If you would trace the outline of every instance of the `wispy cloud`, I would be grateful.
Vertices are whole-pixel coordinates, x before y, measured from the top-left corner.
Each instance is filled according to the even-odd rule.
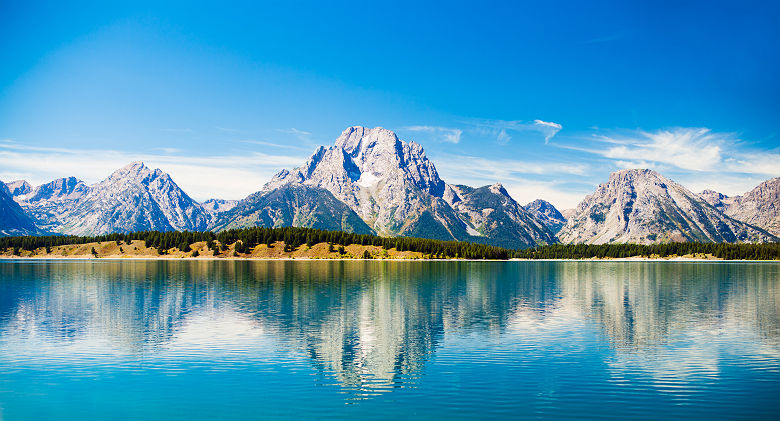
[[[578,187],[573,189],[568,181],[573,177],[580,178],[591,170],[588,165],[580,163],[535,162],[507,159],[494,159],[465,155],[442,155],[435,158],[437,168],[443,179],[452,184],[464,184],[472,186],[480,186],[500,182],[506,187],[514,199],[522,204],[541,198],[549,201],[561,209],[573,207],[588,193],[592,191],[592,187],[585,183],[579,183]]]
[[[562,124],[536,119],[532,121],[516,120],[499,120],[477,119],[466,121],[477,133],[483,136],[494,137],[499,144],[508,144],[512,139],[512,133],[520,134],[530,132],[536,132],[542,134],[546,144],[562,129]]]
[[[613,145],[603,149],[602,156],[618,160],[634,160],[638,158],[643,160],[672,165],[681,169],[701,171],[710,171],[717,168],[722,162],[722,146],[733,138],[733,134],[716,134],[705,128],[678,128],[653,132],[637,131],[633,137],[618,139],[602,138]]]
[[[707,128],[678,127],[653,131],[630,130],[608,135],[600,134],[581,139],[578,145],[555,145],[563,148],[599,156],[608,160],[614,169],[633,168],[649,168],[674,177],[676,181],[695,191],[706,188],[712,188],[727,194],[742,194],[767,178],[780,176],[780,149],[756,150],[733,133],[715,132]]]
[[[232,128],[228,128],[217,126],[215,126],[216,129],[223,132],[230,133],[240,133],[241,131],[242,130]]]
[[[166,154],[174,154],[182,152],[183,151],[177,148],[167,147],[160,147],[158,148],[153,148],[152,150],[158,151],[162,152]]]
[[[292,135],[298,138],[298,139],[308,141],[313,133],[295,128],[288,128],[286,129],[277,129],[278,132]]]
[[[562,125],[552,122],[548,122],[536,119],[538,120],[534,120],[534,125],[544,134],[545,138],[545,143],[548,143],[550,139],[556,135],[562,128]]]
[[[105,178],[115,170],[130,162],[139,160],[151,167],[158,167],[171,174],[174,179],[188,194],[199,200],[213,197],[231,199],[242,198],[260,189],[278,170],[300,166],[309,154],[290,155],[249,152],[211,156],[190,156],[165,152],[157,153],[131,153],[123,151],[91,149],[72,149],[33,147],[12,143],[1,143],[0,148],[0,168],[4,168],[1,175],[8,181],[12,179],[26,179],[36,185],[62,177],[75,176],[89,183],[97,182]]]
[[[438,135],[439,141],[456,144],[460,142],[461,136],[463,131],[459,129],[435,126],[410,126],[403,129],[415,132],[424,132]]]
[[[277,148],[297,150],[303,151],[307,151],[311,152],[311,148],[307,148],[293,145],[283,144],[270,142],[254,140],[242,140],[239,142],[250,144],[272,147]]]

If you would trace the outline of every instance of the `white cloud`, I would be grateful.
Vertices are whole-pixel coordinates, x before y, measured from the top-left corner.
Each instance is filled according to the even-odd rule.
[[[462,131],[461,129],[456,129],[443,127],[433,126],[410,126],[403,129],[415,132],[424,132],[434,134],[439,136],[439,140],[443,142],[451,143],[456,144],[460,142]]]
[[[278,170],[300,166],[305,161],[308,155],[275,155],[253,151],[217,156],[191,156],[162,153],[133,153],[109,150],[72,150],[53,148],[30,147],[11,143],[1,143],[0,148],[0,166],[5,182],[14,179],[25,179],[35,185],[44,183],[60,177],[75,176],[90,184],[100,181],[117,169],[133,161],[142,161],[152,168],[159,168],[169,173],[182,189],[198,201],[210,198],[240,199],[260,189]]]
[[[631,138],[616,139],[607,137],[600,139],[614,145],[603,150],[602,155],[608,158],[619,160],[642,160],[672,165],[680,169],[700,171],[711,171],[717,168],[722,161],[722,145],[734,135],[727,134],[715,134],[705,128],[678,128],[658,131],[653,133],[649,132],[639,131]]]
[[[593,138],[596,142],[609,144],[607,148],[570,148],[600,155],[612,159],[620,166],[639,166],[664,170],[679,170],[718,173],[730,173],[759,174],[763,176],[780,176],[780,153],[773,151],[759,151],[747,149],[734,133],[718,133],[706,128],[674,128],[653,132],[635,131],[623,136],[601,136]]]
[[[552,122],[548,122],[536,119],[538,120],[534,120],[534,125],[538,127],[540,131],[544,134],[545,138],[545,143],[548,143],[550,139],[551,139],[562,129],[562,125]]]

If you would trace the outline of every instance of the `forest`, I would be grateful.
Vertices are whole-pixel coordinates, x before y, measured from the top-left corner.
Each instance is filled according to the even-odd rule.
[[[700,243],[692,242],[656,244],[652,245],[626,244],[613,244],[591,245],[587,244],[547,245],[521,250],[514,250],[470,242],[446,241],[407,237],[390,237],[295,227],[268,228],[255,227],[251,228],[224,230],[218,233],[209,232],[169,231],[144,231],[93,236],[38,236],[0,237],[0,250],[13,250],[13,254],[18,255],[21,250],[32,250],[57,246],[111,241],[126,242],[142,239],[147,247],[156,248],[161,255],[174,248],[187,252],[193,243],[205,241],[209,249],[225,250],[227,246],[235,244],[236,253],[249,253],[251,249],[260,244],[272,245],[277,242],[284,242],[285,251],[292,251],[305,244],[309,246],[320,243],[342,246],[355,244],[377,246],[390,250],[419,252],[429,258],[447,259],[452,258],[506,260],[511,258],[532,259],[583,259],[600,258],[655,257],[661,258],[690,255],[710,255],[717,258],[732,260],[780,260],[780,243],[755,244]]]

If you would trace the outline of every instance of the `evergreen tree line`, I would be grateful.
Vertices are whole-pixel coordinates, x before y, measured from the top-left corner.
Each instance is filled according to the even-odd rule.
[[[189,251],[190,245],[196,242],[206,241],[209,250],[224,251],[227,245],[235,244],[235,251],[239,253],[249,253],[251,249],[260,244],[271,246],[276,242],[284,242],[285,251],[291,251],[305,244],[310,247],[318,243],[345,245],[355,244],[377,246],[387,249],[394,248],[399,251],[419,252],[434,258],[503,259],[512,257],[513,250],[487,245],[465,242],[435,240],[407,237],[381,237],[373,235],[295,227],[269,228],[260,227],[227,230],[218,233],[208,232],[170,231],[145,231],[94,236],[40,236],[0,237],[0,250],[13,249],[18,255],[18,250],[32,250],[43,247],[49,249],[56,246],[112,241],[128,243],[134,240],[143,240],[147,247],[157,248],[159,253],[164,254],[168,249],[177,248],[183,251]]]
[[[613,244],[589,245],[585,244],[551,245],[528,249],[514,251],[514,257],[532,259],[570,259],[603,258],[648,257],[655,256],[660,257],[681,256],[691,254],[710,254],[718,258],[733,260],[780,260],[780,243],[751,244],[708,243],[686,242],[648,245],[630,244]]]
[[[0,237],[0,250],[13,249],[15,255],[21,250],[32,250],[43,247],[50,251],[50,247],[98,242],[115,241],[119,244],[137,240],[144,241],[147,247],[156,248],[160,254],[174,248],[189,252],[191,244],[204,241],[215,254],[225,251],[228,245],[235,244],[236,253],[250,253],[252,248],[260,244],[271,246],[277,242],[283,242],[285,251],[289,252],[305,244],[310,247],[319,243],[329,243],[331,252],[335,250],[332,245],[345,246],[355,244],[375,246],[400,251],[418,252],[433,258],[497,259],[519,258],[534,259],[577,259],[592,258],[659,257],[680,256],[688,254],[709,254],[719,258],[735,260],[780,260],[780,243],[756,244],[702,243],[691,242],[648,245],[630,244],[611,244],[593,245],[579,244],[543,246],[521,250],[515,250],[475,243],[404,237],[381,237],[373,235],[295,227],[268,228],[256,227],[228,230],[217,233],[209,232],[171,231],[144,231],[93,236],[40,236]],[[344,254],[343,247],[339,247],[339,253]]]

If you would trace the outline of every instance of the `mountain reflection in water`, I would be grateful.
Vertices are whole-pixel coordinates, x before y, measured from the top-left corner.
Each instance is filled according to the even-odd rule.
[[[108,355],[142,363],[147,370],[181,360],[211,370],[229,370],[247,364],[285,364],[302,371],[294,362],[304,359],[315,368],[314,382],[337,385],[352,399],[376,395],[398,388],[415,387],[426,372],[426,366],[449,338],[456,343],[478,335],[482,343],[468,345],[485,353],[485,361],[512,362],[505,344],[543,354],[568,354],[584,335],[593,335],[611,350],[601,361],[617,382],[627,373],[641,373],[668,388],[693,374],[718,378],[720,357],[735,352],[743,358],[769,362],[768,369],[777,370],[780,353],[780,284],[777,264],[568,262],[151,261],[26,261],[0,263],[0,348],[6,359],[48,369],[65,371],[101,363]]]

